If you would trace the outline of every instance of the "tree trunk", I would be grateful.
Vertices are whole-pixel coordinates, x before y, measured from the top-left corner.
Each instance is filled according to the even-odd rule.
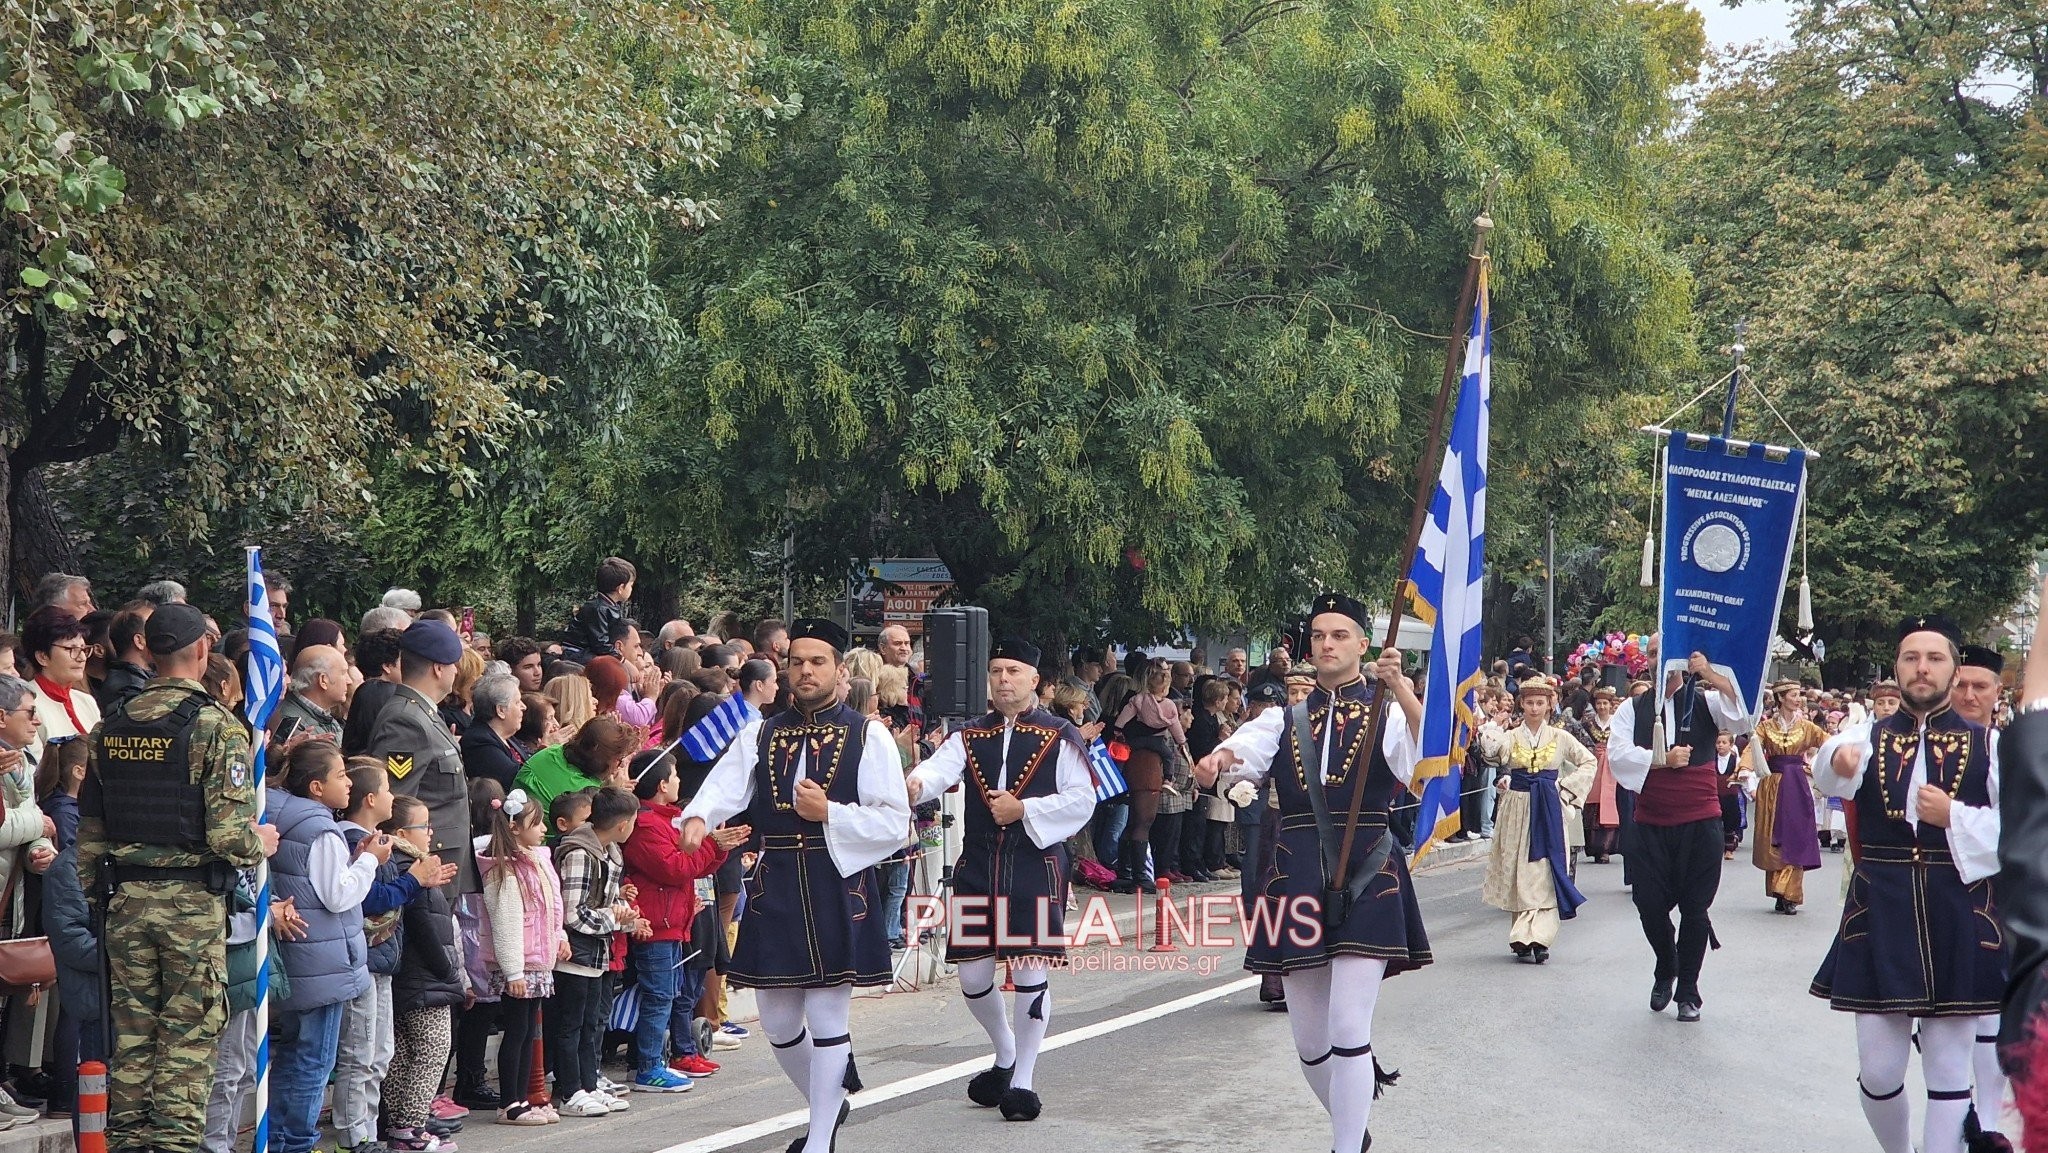
[[[25,605],[31,587],[15,577],[12,561],[16,553],[13,547],[12,536],[13,515],[11,509],[12,471],[4,458],[11,455],[6,449],[0,449],[0,571],[9,575],[9,602],[0,612],[0,621],[10,633],[16,631],[21,613],[15,600]]]
[[[39,578],[51,572],[79,573],[78,553],[60,521],[38,470],[31,470],[25,475],[15,479],[4,503],[8,514],[9,568],[17,594],[25,607]],[[0,468],[0,474],[8,474],[10,470]]]
[[[515,577],[515,635],[534,638],[537,619],[537,598],[535,568],[530,562],[522,562]]]

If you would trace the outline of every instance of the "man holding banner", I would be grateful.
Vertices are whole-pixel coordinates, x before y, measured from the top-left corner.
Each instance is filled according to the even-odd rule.
[[[1619,785],[1637,794],[1634,835],[1626,850],[1631,862],[1632,897],[1656,961],[1650,1007],[1659,1013],[1676,999],[1680,1022],[1698,1022],[1703,1004],[1698,980],[1713,933],[1708,915],[1721,878],[1723,835],[1715,745],[1719,734],[1741,735],[1752,727],[1731,680],[1702,653],[1694,652],[1686,665],[1669,668],[1662,691],[1645,692],[1620,706],[1609,740],[1609,764]],[[1670,917],[1675,909],[1680,919],[1675,931]]]
[[[1723,732],[1735,737],[1751,731],[1786,585],[1809,453],[1744,441],[1672,431],[1665,455],[1662,575],[1659,636],[1651,658],[1663,684],[1620,706],[1609,739],[1609,764],[1619,785],[1639,794],[1626,853],[1633,898],[1657,963],[1650,1004],[1659,1013],[1676,998],[1679,1021],[1699,1021],[1703,1004],[1698,977],[1713,935],[1708,911],[1718,889],[1724,850],[1715,742]],[[1660,662],[1656,652],[1688,656]],[[1675,934],[1670,916],[1674,908],[1681,916]]]

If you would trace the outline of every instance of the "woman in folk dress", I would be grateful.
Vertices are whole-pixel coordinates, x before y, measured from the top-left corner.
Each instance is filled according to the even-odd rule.
[[[1766,895],[1774,898],[1776,912],[1792,916],[1803,901],[1803,872],[1821,865],[1813,786],[1808,763],[1829,735],[1805,715],[1803,685],[1788,680],[1772,687],[1773,716],[1759,724],[1749,749],[1758,766],[1760,780],[1753,808],[1752,826],[1756,831],[1752,862],[1765,873]]]
[[[1571,919],[1585,899],[1570,880],[1568,860],[1579,834],[1579,805],[1597,772],[1596,758],[1579,740],[1551,722],[1557,696],[1554,682],[1538,674],[1522,681],[1517,692],[1523,722],[1507,735],[1503,765],[1506,774],[1497,781],[1498,799],[1494,841],[1481,899],[1513,915],[1509,945],[1519,960],[1537,965],[1546,961],[1563,919]]]

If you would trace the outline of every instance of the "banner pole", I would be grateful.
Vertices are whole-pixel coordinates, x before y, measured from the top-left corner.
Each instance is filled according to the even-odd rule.
[[[1731,348],[1734,364],[1729,380],[1722,425],[1721,435],[1724,440],[1732,438],[1736,420],[1738,396],[1742,381],[1744,356],[1746,352],[1745,338],[1747,325],[1746,320],[1738,320],[1734,326],[1735,340]]]

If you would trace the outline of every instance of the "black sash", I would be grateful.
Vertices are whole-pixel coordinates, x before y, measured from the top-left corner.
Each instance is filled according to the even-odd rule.
[[[1337,874],[1342,848],[1327,802],[1322,752],[1314,745],[1307,704],[1303,702],[1290,709],[1298,752],[1305,762],[1313,751],[1315,768],[1305,783],[1317,829],[1324,872],[1322,920],[1326,928],[1335,928],[1344,923],[1354,902],[1364,891],[1371,878],[1379,873],[1391,851],[1393,843],[1390,831],[1384,829],[1368,851],[1362,866],[1349,874],[1343,889],[1334,888],[1330,883]],[[1351,783],[1354,789],[1363,787],[1366,771],[1353,766],[1355,776]],[[1373,751],[1367,749],[1368,766]],[[1329,723],[1335,723],[1334,711]]]

